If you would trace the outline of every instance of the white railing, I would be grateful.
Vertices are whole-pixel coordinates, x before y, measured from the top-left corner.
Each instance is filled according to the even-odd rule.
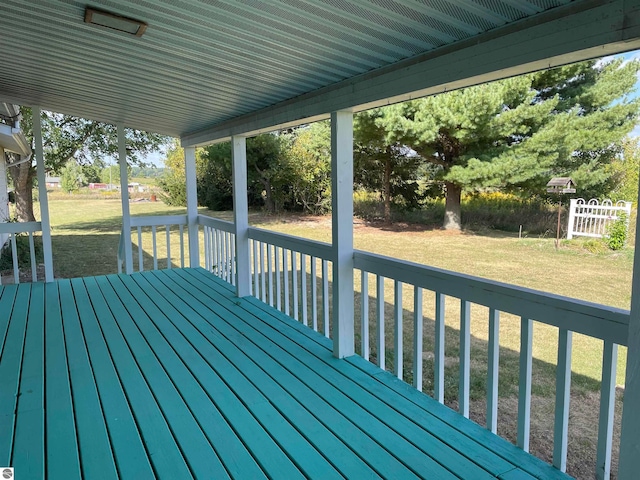
[[[251,240],[252,264],[252,279],[251,292],[257,298],[290,316],[316,331],[321,331],[325,336],[330,337],[331,302],[329,284],[332,262],[332,250],[330,245],[323,243],[255,228],[249,228],[249,236]]]
[[[375,353],[377,365],[385,369],[386,348],[385,329],[385,279],[390,279],[394,287],[393,318],[394,332],[393,347],[394,373],[402,380],[404,376],[405,362],[411,364],[407,371],[413,371],[413,386],[422,391],[424,290],[430,291],[434,301],[435,336],[434,343],[434,398],[444,404],[445,366],[445,301],[447,296],[460,300],[458,404],[460,413],[469,417],[471,356],[471,304],[488,307],[489,330],[486,427],[496,434],[497,428],[498,398],[499,325],[501,312],[509,313],[520,317],[521,338],[517,432],[517,445],[528,451],[530,422],[532,351],[532,329],[534,321],[558,327],[558,360],[556,372],[556,392],[553,465],[564,471],[566,466],[571,374],[572,333],[576,332],[603,340],[604,345],[597,455],[597,478],[608,478],[610,470],[618,345],[626,345],[629,319],[628,311],[568,298],[368,253],[357,251],[354,256],[355,267],[361,273],[361,353],[368,360],[372,352],[369,345],[369,296],[374,297],[376,317],[372,327],[376,329]],[[408,362],[403,357],[403,289],[406,284],[413,289],[412,313],[413,323],[413,358]],[[375,279],[375,288],[369,289],[369,277],[372,273]]]
[[[202,215],[198,215],[198,224],[203,226],[204,242],[204,267],[213,274],[233,285],[236,285],[236,263],[235,244],[234,223]]]
[[[601,204],[597,199],[592,199],[587,202],[583,198],[570,199],[568,227],[567,230],[567,239],[571,239],[575,236],[584,236],[598,238],[604,237],[607,233],[608,226],[617,220],[621,212],[626,213],[627,229],[631,212],[632,202],[619,201],[614,205],[611,200],[603,200]]]
[[[34,233],[42,231],[41,222],[26,222],[22,223],[12,222],[0,223],[0,234],[8,234],[11,248],[13,280],[15,284],[20,283],[20,275],[18,251],[18,236],[24,233],[28,234],[31,274],[32,282],[38,282],[37,269],[37,263],[34,237]],[[0,245],[0,253],[3,251]],[[0,278],[0,284],[2,283]]]
[[[361,293],[355,308],[360,330],[353,333],[360,337],[359,351],[364,358],[373,361],[382,369],[389,369],[387,363],[393,363],[392,371],[403,381],[411,375],[413,387],[423,391],[423,342],[425,337],[422,313],[432,307],[434,322],[434,399],[445,403],[445,304],[448,298],[459,300],[459,346],[458,404],[460,413],[468,417],[470,402],[472,305],[487,308],[488,324],[486,411],[486,427],[497,434],[500,337],[501,312],[520,317],[517,445],[528,451],[531,407],[533,328],[534,322],[558,328],[553,464],[562,471],[566,468],[571,374],[572,336],[574,331],[603,341],[601,394],[596,452],[597,478],[609,478],[612,449],[618,345],[627,345],[629,317],[628,311],[399,260],[357,250],[354,254],[355,279],[360,281]],[[331,337],[331,304],[330,283],[333,253],[331,245],[256,228],[249,228],[251,279],[251,295],[326,336]],[[204,267],[231,284],[236,282],[235,238],[233,223],[200,215],[197,222],[204,227]],[[182,226],[187,222],[184,217],[158,217],[154,220],[135,219],[135,226],[176,223]],[[412,332],[411,358],[404,359],[405,328]],[[392,308],[387,309],[385,289],[393,286]],[[393,322],[393,339],[388,341],[385,326],[389,320]],[[375,330],[375,345],[370,345],[370,329]],[[405,311],[409,311],[412,321],[404,322]],[[387,345],[392,345],[392,357],[387,357]],[[409,297],[410,303],[403,302],[403,296]],[[374,318],[370,318],[370,302]],[[386,310],[393,312],[389,319]]]
[[[251,277],[250,292],[257,298],[317,331],[321,331],[330,338],[330,301],[329,284],[332,248],[326,244],[256,228],[249,228]],[[204,227],[204,268],[235,286],[237,272],[236,267],[234,223],[200,215],[197,222]]]
[[[179,252],[177,256],[180,266],[185,267],[185,250],[184,231],[187,224],[187,217],[183,215],[175,215],[171,216],[150,216],[130,217],[132,230],[137,232],[137,263],[137,269],[142,272],[145,268],[145,250],[143,241],[151,237],[151,259],[147,263],[146,269],[150,267],[148,263],[152,262],[152,268],[156,271],[159,267],[171,269],[173,265],[173,258],[172,247]],[[124,246],[123,242],[126,237],[126,233],[120,236],[120,242],[118,250],[118,272],[122,273],[124,261]],[[164,258],[160,260],[159,249],[164,251]],[[164,230],[164,235],[158,233],[159,226],[161,231]]]

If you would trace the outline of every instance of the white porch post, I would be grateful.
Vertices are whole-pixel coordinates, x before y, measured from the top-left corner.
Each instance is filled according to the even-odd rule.
[[[50,219],[46,186],[46,176],[43,153],[42,125],[41,124],[41,111],[40,107],[34,107],[32,110],[33,128],[37,173],[42,232],[43,251],[45,270],[45,282],[50,282],[54,281],[52,251]]]
[[[236,290],[238,297],[242,297],[250,295],[250,284],[251,280],[248,223],[247,173],[246,146],[246,137],[233,136],[232,139],[232,165],[233,204],[236,251],[236,267],[237,273],[236,286]]]
[[[120,170],[121,201],[122,205],[123,238],[125,265],[125,273],[129,274],[133,273],[133,262],[131,236],[131,227],[130,210],[128,186],[128,170],[126,150],[126,139],[124,126],[118,123],[117,128],[118,152],[118,158]]]
[[[190,267],[195,268],[200,267],[199,248],[197,197],[196,164],[195,147],[184,147],[185,159],[186,190],[187,210],[187,214],[189,238],[189,249]]]
[[[333,353],[335,357],[342,358],[354,354],[354,298],[353,267],[353,113],[349,111],[340,111],[331,113],[331,171],[332,193],[332,236],[333,260],[333,314],[332,318],[333,334]]]
[[[619,480],[627,480],[636,479],[640,470],[640,442],[638,438],[638,432],[640,432],[640,388],[640,235],[636,234],[634,255],[630,318],[628,338],[628,346],[623,409],[618,476]],[[640,218],[636,218],[636,232],[640,232]]]

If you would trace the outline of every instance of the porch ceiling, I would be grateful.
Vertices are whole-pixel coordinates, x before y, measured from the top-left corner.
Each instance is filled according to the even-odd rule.
[[[411,0],[272,0],[268,2],[246,1],[116,0],[89,3],[72,0],[3,0],[0,11],[0,101],[30,105],[147,130],[183,137],[205,130],[204,136],[190,138],[195,145],[227,134],[216,129],[238,118],[245,119],[270,107],[299,99],[394,68],[403,69],[405,63],[447,48],[485,42],[488,36],[521,26],[532,29],[523,50],[540,40],[534,26],[610,3],[608,9],[600,11],[598,20],[607,22],[616,12],[623,16],[613,20],[620,31],[627,29],[626,17],[629,3],[636,9],[638,1],[599,2],[590,0],[436,0],[425,3]],[[149,23],[143,37],[132,36],[83,23],[86,5]],[[343,101],[339,108],[378,101],[389,96],[379,89],[369,98]],[[281,124],[305,117],[306,111],[283,116]],[[419,90],[420,85],[409,84],[393,94]],[[460,71],[456,77],[470,77],[472,72]],[[523,25],[531,16],[535,22]],[[593,46],[586,41],[581,48]]]

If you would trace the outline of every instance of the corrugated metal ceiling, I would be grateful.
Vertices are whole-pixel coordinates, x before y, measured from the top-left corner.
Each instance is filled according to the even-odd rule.
[[[83,20],[86,3],[72,0],[2,0],[0,7],[0,100],[29,105],[39,105],[44,108],[177,136],[215,124],[473,36],[566,3],[571,0],[369,0],[255,0],[233,1],[146,0],[140,1],[116,0],[93,2],[88,5],[149,23],[146,33],[140,38],[85,24]]]

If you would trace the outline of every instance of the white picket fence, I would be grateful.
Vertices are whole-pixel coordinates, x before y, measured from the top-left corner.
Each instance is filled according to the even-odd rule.
[[[608,225],[617,220],[618,216],[621,212],[626,212],[627,218],[627,226],[631,211],[632,202],[619,201],[614,204],[611,200],[606,199],[601,203],[596,199],[592,199],[587,202],[583,198],[570,199],[569,218],[567,232],[567,239],[571,239],[575,236],[583,236],[601,238],[606,235]]]

